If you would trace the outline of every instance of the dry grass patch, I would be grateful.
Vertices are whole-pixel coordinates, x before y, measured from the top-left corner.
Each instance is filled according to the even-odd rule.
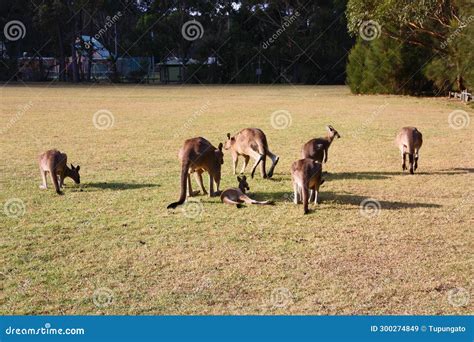
[[[98,86],[62,87],[31,86],[8,86],[1,89],[0,118],[2,157],[0,165],[0,205],[15,197],[25,203],[25,215],[15,218],[1,214],[0,277],[0,314],[468,314],[473,312],[472,277],[473,256],[472,213],[473,168],[473,124],[458,130],[450,128],[447,115],[457,108],[466,111],[472,118],[472,109],[444,99],[391,96],[352,96],[345,87],[284,86],[264,87],[249,86],[207,87]],[[257,177],[249,182],[255,199],[273,199],[278,203],[272,207],[249,206],[239,210],[221,204],[217,198],[197,197],[202,209],[195,218],[186,217],[181,210],[166,210],[166,205],[178,198],[179,170],[177,151],[185,138],[202,135],[217,145],[228,132],[233,133],[245,127],[260,127],[266,132],[271,150],[281,157],[272,181]],[[299,157],[302,144],[311,138],[322,135],[326,124],[332,124],[343,136],[330,147],[326,181],[321,190],[321,204],[310,215],[302,216],[303,207],[291,204],[290,164]],[[53,146],[68,153],[70,162],[81,165],[81,191],[68,180],[64,196],[38,189],[40,178],[35,156]],[[408,124],[419,128],[424,136],[417,175],[401,174],[401,161],[393,140],[398,129]],[[113,128],[101,130],[93,126],[92,115],[103,108],[114,114]],[[279,109],[291,113],[291,126],[281,130],[271,127],[271,114]],[[365,198],[374,198],[382,204],[379,214],[372,217],[361,215],[359,205]],[[225,155],[222,188],[238,185],[231,173],[230,155]],[[100,297],[99,288],[111,290]],[[465,289],[454,294],[453,289]],[[470,300],[462,301],[470,293]]]

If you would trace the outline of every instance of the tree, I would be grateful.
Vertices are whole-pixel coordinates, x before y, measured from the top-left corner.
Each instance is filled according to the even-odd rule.
[[[464,80],[470,72],[466,64],[472,50],[472,39],[468,38],[469,29],[467,28],[466,21],[471,15],[472,7],[467,0],[452,1],[446,0],[426,0],[421,3],[407,0],[396,1],[390,0],[377,1],[373,0],[349,0],[346,12],[349,32],[354,35],[358,34],[360,26],[364,21],[371,20],[377,22],[382,28],[381,35],[409,46],[403,53],[416,57],[411,63],[415,65],[413,77],[419,77],[418,73],[419,69],[425,77],[433,82],[434,90],[439,93],[451,88],[463,90],[465,84]],[[454,35],[458,36],[455,42],[451,42]],[[414,89],[406,88],[413,93]],[[420,55],[424,58],[416,58]],[[356,79],[352,77],[352,82]]]

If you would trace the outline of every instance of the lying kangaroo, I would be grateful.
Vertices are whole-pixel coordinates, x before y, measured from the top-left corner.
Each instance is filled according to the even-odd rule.
[[[317,204],[319,187],[325,182],[322,178],[322,164],[319,162],[309,158],[301,159],[294,162],[291,167],[291,171],[294,193],[294,203],[299,204],[299,196],[301,195],[304,207],[304,214],[308,213],[309,192],[310,188],[314,193],[314,203]]]
[[[181,188],[180,197],[178,201],[168,205],[168,209],[173,209],[185,202],[187,190],[190,197],[196,195],[200,191],[192,192],[190,174],[195,173],[196,180],[204,194],[208,194],[203,185],[202,174],[205,171],[209,172],[210,179],[210,197],[220,195],[219,187],[221,176],[221,166],[224,162],[221,142],[216,149],[207,139],[200,137],[185,140],[183,147],[179,151],[178,156],[181,162],[182,167],[181,172]],[[214,182],[215,182],[218,190],[214,193]]]
[[[235,205],[240,208],[242,203],[252,204],[267,205],[272,205],[275,203],[272,201],[257,201],[252,199],[245,194],[245,190],[250,190],[249,186],[246,180],[246,176],[241,177],[243,178],[237,177],[239,184],[238,188],[231,188],[226,190],[222,192],[221,197],[221,201],[226,204]]]
[[[38,161],[42,179],[42,185],[40,185],[40,189],[47,189],[47,181],[46,174],[49,172],[52,182],[55,188],[57,194],[62,194],[61,190],[60,190],[63,186],[65,177],[69,177],[73,179],[76,184],[80,184],[80,176],[79,174],[80,166],[74,167],[71,163],[71,169],[67,165],[67,155],[55,149],[49,150],[39,155]]]
[[[417,164],[419,156],[419,149],[421,148],[423,140],[422,139],[422,133],[414,127],[403,127],[398,134],[396,138],[396,143],[400,150],[402,158],[402,168],[404,172],[407,168],[406,167],[406,155],[408,154],[409,157],[410,173],[414,175],[414,172],[417,168]]]
[[[235,176],[238,162],[238,158],[240,155],[244,157],[244,163],[241,172],[243,174],[251,156],[255,162],[252,168],[251,175],[252,179],[254,177],[255,169],[261,161],[261,174],[263,178],[267,178],[266,167],[266,157],[268,156],[272,161],[272,165],[268,172],[268,178],[272,177],[275,168],[279,160],[279,157],[273,154],[269,149],[266,137],[263,131],[257,128],[247,128],[242,130],[234,136],[232,138],[229,132],[227,135],[228,139],[225,144],[224,148],[228,150],[230,149],[233,161],[233,173]]]
[[[340,138],[339,133],[330,125],[326,126],[327,132],[327,136],[310,140],[303,146],[302,153],[302,158],[309,158],[318,161],[322,163],[324,158],[324,163],[326,163],[328,158],[328,150],[335,137]]]

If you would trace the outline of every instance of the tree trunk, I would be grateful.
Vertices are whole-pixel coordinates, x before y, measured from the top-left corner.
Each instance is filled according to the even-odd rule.
[[[66,80],[65,59],[65,54],[63,38],[61,30],[59,24],[57,26],[58,39],[59,51],[59,69],[58,78],[61,82]]]

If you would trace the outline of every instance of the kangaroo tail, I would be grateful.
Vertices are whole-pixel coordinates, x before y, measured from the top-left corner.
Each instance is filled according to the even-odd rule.
[[[271,200],[266,200],[268,201],[254,201],[253,204],[262,205],[274,205],[275,203],[275,202]]]
[[[186,198],[187,184],[187,180],[190,163],[189,159],[188,161],[183,162],[182,166],[181,175],[181,188],[180,197],[178,201],[172,203],[167,206],[167,209],[174,209],[178,206],[183,204],[184,203]]]
[[[256,169],[260,162],[262,162],[262,161],[265,157],[264,153],[263,155],[262,153],[258,161],[254,166],[251,173],[251,178],[254,178],[254,174]]]
[[[415,154],[411,153],[407,156],[409,156],[409,160],[410,170],[409,170],[411,174],[414,174],[414,155]]]
[[[306,184],[308,184],[305,182],[302,189],[301,188],[302,194],[302,198],[304,209],[304,214],[307,214],[309,211],[308,205],[309,197],[309,190]]]

